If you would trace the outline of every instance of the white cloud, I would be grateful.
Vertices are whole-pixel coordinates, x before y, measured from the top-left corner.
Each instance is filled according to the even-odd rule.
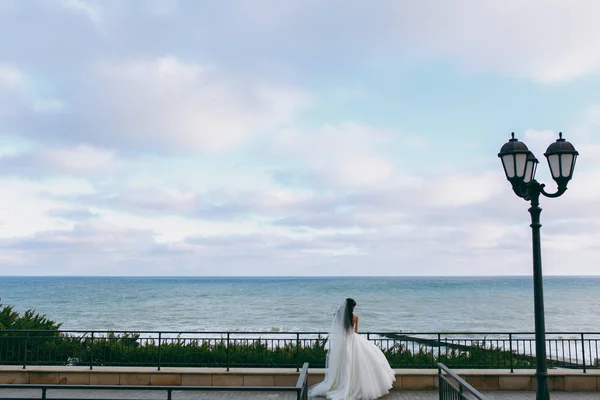
[[[93,23],[93,24],[98,25],[101,23],[102,17],[101,10],[97,5],[85,0],[62,0],[62,5],[66,8],[81,13]]]
[[[379,2],[375,5],[357,5],[350,7],[343,1],[326,2],[306,1],[300,5],[289,2],[263,2],[244,7],[245,1],[236,2],[231,10],[243,10],[244,18],[239,19],[240,29],[262,44],[273,37],[282,39],[274,42],[272,46],[281,46],[284,40],[294,41],[301,54],[312,55],[326,53],[326,49],[336,48],[344,56],[361,59],[366,63],[381,64],[390,60],[408,62],[428,60],[455,65],[467,73],[494,73],[528,78],[544,83],[562,82],[597,72],[600,68],[600,29],[596,21],[596,15],[600,14],[600,4],[594,0],[532,0],[525,2],[517,0],[495,1],[462,0],[449,2],[444,0]],[[272,47],[255,45],[266,53]]]
[[[582,0],[575,3],[568,0],[537,0],[525,2],[514,0],[498,2],[483,2],[475,0],[448,2],[440,0],[407,3],[389,2],[385,10],[389,16],[381,16],[388,26],[387,35],[396,43],[401,54],[410,54],[438,61],[448,61],[466,71],[479,72],[492,72],[530,78],[543,83],[561,82],[596,72],[600,69],[600,54],[594,50],[600,46],[600,30],[594,17],[600,12],[600,4],[593,0]]]
[[[58,113],[65,109],[65,105],[61,100],[53,98],[45,98],[38,93],[34,84],[32,77],[23,69],[17,68],[13,66],[0,65],[0,116],[2,116],[19,119],[31,118],[30,111],[34,111],[36,114],[45,115],[50,115]],[[7,123],[4,121],[0,121],[0,124]]]
[[[248,84],[238,80],[227,78],[222,72],[213,67],[183,62],[175,58],[167,57],[153,60],[137,60],[100,64],[95,71],[95,79],[89,82],[89,90],[84,93],[82,113],[93,110],[96,129],[101,130],[94,139],[101,142],[109,140],[134,143],[142,147],[164,147],[185,150],[220,151],[235,148],[253,136],[288,122],[295,112],[307,104],[309,95],[299,89],[269,84]]]
[[[314,131],[286,130],[277,136],[274,151],[286,157],[290,157],[307,166],[316,179],[324,180],[329,185],[333,184],[348,187],[357,187],[380,186],[390,182],[394,177],[396,170],[394,163],[379,152],[387,144],[396,142],[403,139],[398,133],[388,130],[379,130],[351,122],[347,122],[336,126],[330,125],[324,125]]]
[[[179,0],[152,0],[144,2],[144,6],[148,7],[149,12],[153,15],[162,16],[170,16],[175,14],[180,10]]]
[[[80,181],[52,181],[22,184],[4,182],[0,200],[0,238],[12,238],[11,247],[0,248],[0,259],[13,260],[5,265],[23,265],[26,270],[37,271],[34,265],[48,265],[58,262],[57,254],[62,254],[60,273],[95,274],[104,262],[110,265],[112,273],[153,274],[170,273],[160,265],[177,263],[182,268],[172,273],[207,274],[297,274],[298,268],[308,274],[335,274],[340,262],[345,265],[342,273],[395,274],[528,274],[530,269],[530,236],[528,204],[515,196],[500,172],[486,172],[465,176],[456,176],[451,172],[432,178],[414,176],[404,184],[354,187],[351,195],[332,187],[329,193],[297,191],[291,188],[252,193],[231,191],[228,195],[215,196],[183,190],[175,187],[151,188],[132,197],[125,188],[109,187],[105,193],[113,192],[117,203],[87,203],[86,196],[100,195],[97,189]],[[559,253],[583,248],[586,254],[595,254],[592,247],[600,238],[593,230],[586,233],[586,243],[580,241],[582,233],[574,224],[584,220],[600,222],[600,213],[582,211],[581,202],[599,202],[600,197],[581,199],[581,188],[575,186],[560,200],[544,199],[543,236],[547,271],[561,272]],[[572,273],[593,273],[590,260],[573,255],[577,267]],[[198,214],[207,205],[215,205],[214,211],[229,209],[233,214],[211,220],[210,208]],[[462,197],[469,185],[486,196]],[[139,208],[143,203],[157,212],[147,214]],[[237,213],[247,215],[242,219],[231,217]],[[72,192],[80,193],[83,197],[69,197]],[[433,187],[440,188],[435,199]]]
[[[67,171],[74,174],[83,173],[90,173],[105,172],[116,168],[121,164],[116,158],[114,152],[100,149],[87,145],[80,145],[70,148],[59,148],[41,153],[42,163],[50,167],[60,171]]]
[[[47,147],[31,141],[16,141],[12,139],[5,145],[0,147],[0,165],[4,174],[27,178],[52,177],[58,176],[67,177],[77,177],[94,178],[104,174],[117,172],[128,163],[117,157],[115,152],[84,144],[60,147]]]
[[[582,169],[587,170],[593,169],[600,164],[600,137],[598,133],[600,130],[600,107],[593,106],[581,113],[579,124],[571,129],[563,131],[563,138],[571,143],[579,153],[574,176],[578,175]],[[540,166],[538,166],[538,171],[548,169],[546,160],[543,154],[549,145],[555,142],[559,136],[559,132],[547,129],[538,130],[536,129],[529,129],[524,132],[523,138],[516,137],[524,142],[528,147],[536,156],[540,162]],[[550,178],[549,176],[544,175],[545,177]]]
[[[596,201],[600,201],[600,185],[597,184],[600,182],[600,170],[597,169],[589,171],[584,170],[580,172],[576,166],[573,177],[568,186],[568,192],[564,195],[566,199],[571,199],[576,202],[587,202],[592,203]],[[551,182],[546,182],[549,187],[555,187],[554,183],[550,181]],[[571,206],[575,206],[575,204],[571,204]]]
[[[481,204],[485,202],[494,200],[503,191],[506,181],[501,173],[497,171],[490,172],[484,171],[485,172],[467,174],[465,173],[447,173],[423,183],[427,196],[426,200],[428,204],[440,206],[451,207]]]
[[[27,76],[21,69],[8,65],[0,65],[0,130],[6,123],[4,119],[11,118],[19,113],[22,108],[26,103],[25,98],[25,93],[27,80]]]
[[[524,136],[521,140],[527,144],[529,150],[540,156],[542,156],[545,151],[550,144],[554,142],[558,139],[558,133],[551,130],[539,130],[529,129],[525,131]]]
[[[40,99],[34,101],[33,105],[33,109],[36,113],[45,114],[52,114],[57,113],[65,109],[65,104],[59,100],[55,99]]]
[[[102,30],[112,50],[108,54],[128,54],[126,49],[133,47],[153,56],[173,50],[189,54],[186,43],[193,43],[195,54],[211,54],[211,61],[226,62],[243,72],[267,70],[272,73],[288,71],[291,76],[303,71],[336,74],[324,69],[330,68],[336,71],[348,66],[387,66],[393,68],[418,65],[424,61],[455,66],[467,73],[495,74],[522,77],[545,83],[565,82],[579,77],[597,73],[600,67],[600,35],[595,16],[600,14],[600,5],[594,0],[544,0],[488,2],[473,0],[383,1],[374,6],[366,3],[348,7],[347,1],[337,0],[325,2],[309,0],[303,2],[234,0],[221,2],[213,7],[206,7],[203,3],[152,0],[140,5],[123,2],[94,2],[79,0],[62,0],[62,10],[80,14]],[[50,8],[43,15],[58,16],[81,54],[104,50],[106,43],[93,35],[93,49],[79,43],[80,25]],[[37,34],[49,36],[43,22],[36,25],[43,27]],[[163,29],[157,34],[157,15]],[[70,36],[56,36],[64,41]]]
[[[438,168],[444,135],[457,135],[456,129],[430,134],[427,141],[417,130],[400,131],[404,126],[417,127],[427,117],[428,132],[435,129],[436,110],[427,100],[441,89],[435,81],[414,104],[416,117],[410,120],[411,92],[396,98],[383,87],[407,66],[452,65],[467,73],[517,76],[544,82],[563,82],[597,72],[600,64],[596,2],[534,1],[528,3],[430,0],[421,2],[386,2],[349,7],[342,1],[268,2],[225,1],[207,9],[199,3],[156,0],[137,7],[123,3],[73,0],[45,7],[44,18],[60,29],[50,31],[42,20],[25,24],[16,17],[0,28],[1,35],[20,37],[18,45],[7,43],[6,62],[0,69],[0,120],[2,132],[27,139],[0,145],[0,173],[28,179],[0,178],[0,273],[11,273],[17,265],[25,273],[243,274],[437,274],[530,274],[531,258],[528,204],[513,194],[497,159],[492,170],[478,161],[443,159],[445,168]],[[599,133],[600,112],[593,106],[581,116],[581,124],[563,132],[581,153],[574,178],[563,198],[542,200],[545,271],[596,274],[600,219]],[[539,126],[518,135],[545,165],[543,153],[558,133]],[[393,112],[397,100],[410,102],[401,119]],[[547,167],[540,165],[539,176],[549,185]],[[477,122],[461,121],[468,131],[478,129]],[[458,143],[480,149],[481,141]],[[487,108],[485,93],[476,93]],[[309,115],[300,113],[312,105]]]
[[[64,221],[57,221],[46,214],[47,210],[64,206],[62,202],[52,199],[47,195],[60,195],[78,193],[89,193],[94,190],[87,182],[70,178],[64,179],[51,179],[39,182],[10,179],[1,179],[0,191],[0,238],[16,238],[34,234],[37,232],[64,227]]]
[[[0,89],[13,89],[20,88],[24,83],[25,77],[21,70],[11,66],[0,65]]]

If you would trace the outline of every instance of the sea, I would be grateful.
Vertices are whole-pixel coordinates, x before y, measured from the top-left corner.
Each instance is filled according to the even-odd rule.
[[[214,332],[224,331],[243,332],[327,332],[335,309],[349,296],[357,302],[355,312],[359,317],[359,332],[534,332],[533,297],[532,277],[0,277],[0,303],[13,306],[20,312],[31,309],[63,324],[62,330],[80,330]],[[600,277],[567,277],[550,276],[544,278],[544,293],[546,328],[548,332],[600,332]]]

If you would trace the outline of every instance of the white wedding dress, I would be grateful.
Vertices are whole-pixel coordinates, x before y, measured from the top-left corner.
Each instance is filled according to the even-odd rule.
[[[344,316],[347,311],[345,302],[336,312],[329,335],[329,346],[326,364],[327,368],[324,381],[309,388],[309,397],[322,396],[332,400],[371,400],[376,399],[388,393],[395,380],[395,374],[381,350],[374,344],[353,331],[344,329]]]

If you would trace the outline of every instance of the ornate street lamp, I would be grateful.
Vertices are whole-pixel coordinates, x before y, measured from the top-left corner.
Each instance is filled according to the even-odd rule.
[[[539,205],[540,193],[547,197],[560,197],[567,189],[567,183],[572,177],[578,153],[571,143],[562,138],[562,133],[558,133],[560,138],[550,145],[544,154],[548,161],[552,177],[559,187],[555,193],[549,193],[544,190],[545,185],[535,181],[535,174],[538,161],[525,144],[517,140],[512,132],[512,137],[507,143],[503,145],[498,155],[501,159],[506,176],[516,194],[531,203],[529,210],[531,217],[533,259],[534,309],[536,353],[537,400],[550,400],[547,379],[544,310],[543,299],[543,285],[541,259],[540,216],[542,210]]]

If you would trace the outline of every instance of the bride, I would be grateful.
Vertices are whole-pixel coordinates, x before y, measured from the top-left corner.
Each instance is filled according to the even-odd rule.
[[[395,380],[395,375],[382,351],[374,344],[358,334],[358,316],[352,314],[357,303],[349,297],[338,309],[334,315],[329,334],[329,347],[326,362],[326,371],[324,381],[309,388],[308,396],[324,396],[328,399],[337,400],[371,400],[376,399],[388,393]]]

